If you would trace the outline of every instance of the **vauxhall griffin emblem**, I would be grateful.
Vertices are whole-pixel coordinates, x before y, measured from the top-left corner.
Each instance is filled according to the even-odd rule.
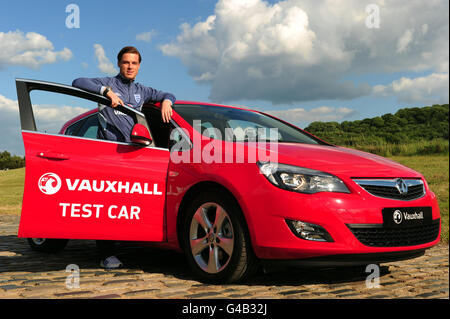
[[[408,192],[408,187],[404,180],[400,178],[399,177],[396,181],[396,185],[395,185],[397,189],[401,195],[406,195]]]

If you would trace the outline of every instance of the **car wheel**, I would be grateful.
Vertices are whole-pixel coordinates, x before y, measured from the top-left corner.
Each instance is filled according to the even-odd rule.
[[[226,283],[241,281],[253,274],[257,266],[257,259],[253,252],[243,217],[239,207],[230,196],[207,193],[199,196],[192,202],[187,211],[183,225],[182,245],[189,264],[201,281],[213,283]]]
[[[66,239],[56,239],[36,238],[27,238],[28,242],[32,250],[42,252],[51,253],[55,253],[60,251],[64,249],[68,242],[68,240]]]

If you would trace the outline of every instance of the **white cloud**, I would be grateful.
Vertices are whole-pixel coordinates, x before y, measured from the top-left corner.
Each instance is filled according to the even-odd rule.
[[[412,42],[413,38],[413,30],[406,30],[405,32],[398,41],[397,44],[397,53],[402,53],[406,51],[409,44]]]
[[[102,45],[98,44],[94,44],[95,54],[96,57],[98,61],[98,67],[100,71],[108,75],[116,75],[118,72],[111,61],[107,58],[104,49]]]
[[[284,110],[276,110],[264,111],[264,112],[275,116],[286,121],[293,123],[301,123],[304,125],[314,121],[340,121],[354,115],[358,112],[352,109],[344,107],[339,107],[321,106],[310,110],[306,110],[303,108],[295,108]]]
[[[36,122],[37,128],[40,131],[47,131],[48,133],[52,133],[57,134],[65,122],[83,113],[88,111],[89,109],[64,105],[42,105],[34,105],[33,110]]]
[[[160,50],[166,55],[179,58],[187,68],[190,75],[197,81],[211,85],[210,97],[213,101],[222,102],[245,100],[266,100],[276,104],[325,99],[349,99],[370,94],[373,90],[367,85],[357,85],[353,82],[342,80],[351,74],[416,71],[448,72],[448,39],[449,35],[448,18],[448,0],[425,1],[411,0],[406,4],[396,0],[350,0],[344,1],[284,0],[272,4],[262,0],[219,0],[212,15],[192,25],[185,23],[180,26],[180,32],[175,41],[160,46]],[[380,7],[380,29],[366,28],[366,6],[373,3]]]
[[[421,103],[427,105],[449,103],[449,73],[433,73],[425,77],[412,78],[402,77],[401,79],[393,81],[390,85],[378,85],[374,87],[373,91],[376,96],[396,96],[399,101],[407,103]]]
[[[24,155],[23,141],[22,140],[20,122],[19,109],[17,100],[12,100],[0,94],[0,114],[2,114],[0,118],[0,136],[5,137],[0,140],[0,151],[7,150],[13,154],[20,155]],[[75,107],[64,105],[34,105],[33,109],[37,128],[39,131],[51,133],[58,133],[64,123],[70,119],[89,110],[81,107]]]
[[[60,51],[55,51],[52,43],[43,35],[33,32],[29,32],[25,34],[21,31],[17,30],[18,31],[10,31],[6,33],[0,31],[0,70],[9,66],[22,66],[36,69],[45,64],[52,64],[61,61],[67,61],[71,59],[73,55],[71,51],[67,47]]]
[[[21,134],[19,112],[17,101],[11,100],[0,94],[0,136],[3,136],[0,140],[0,151],[6,150],[13,154],[23,156],[24,154],[24,150],[22,138]]]
[[[148,32],[144,32],[136,35],[136,40],[141,41],[147,42],[151,42],[151,41],[153,38],[157,33],[155,30],[152,30]]]
[[[5,112],[9,113],[12,112],[18,112],[18,106],[17,101],[14,101],[7,98],[2,95],[0,95],[0,110],[2,113]]]

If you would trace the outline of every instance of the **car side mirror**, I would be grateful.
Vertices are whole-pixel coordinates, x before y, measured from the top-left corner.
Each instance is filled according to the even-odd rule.
[[[152,139],[149,131],[144,125],[140,124],[135,124],[131,132],[131,140],[133,143],[141,145],[146,146],[150,145],[152,143]]]

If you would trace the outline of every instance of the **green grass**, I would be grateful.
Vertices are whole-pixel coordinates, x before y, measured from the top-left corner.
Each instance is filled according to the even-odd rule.
[[[449,159],[448,155],[428,155],[426,156],[390,156],[391,159],[422,173],[425,177],[431,189],[437,196],[442,218],[442,241],[448,244],[449,240]],[[5,171],[0,171],[0,214],[20,214],[22,199],[25,168]]]
[[[24,185],[25,168],[19,168],[21,169],[16,169],[4,171],[5,170],[0,170],[0,214],[20,214],[22,202],[23,189]]]
[[[449,154],[449,141],[442,139],[435,139],[431,141],[423,140],[398,144],[389,143],[380,140],[370,141],[359,140],[353,143],[348,143],[347,147],[349,147],[387,157],[398,156],[424,156],[422,155],[431,156]],[[347,142],[352,142],[351,140]]]

